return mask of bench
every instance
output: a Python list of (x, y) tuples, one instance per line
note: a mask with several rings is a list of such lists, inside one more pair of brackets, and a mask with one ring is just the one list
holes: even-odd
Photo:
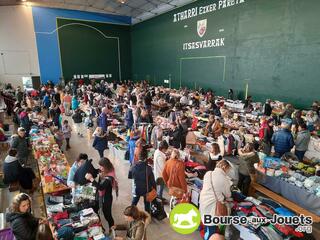
[(277, 194), (257, 183), (256, 182), (252, 182), (250, 188), (249, 196), (254, 196), (256, 191), (257, 191), (267, 196), (272, 199), (291, 210), (296, 213), (299, 214), (303, 214), (306, 216), (311, 216), (313, 220), (313, 222), (318, 223), (320, 222), (320, 216), (318, 216), (311, 212), (303, 208), (292, 202)]

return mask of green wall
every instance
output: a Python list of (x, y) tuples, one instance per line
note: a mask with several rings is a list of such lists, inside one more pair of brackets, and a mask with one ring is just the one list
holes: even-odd
[[(173, 22), (173, 14), (195, 7), (203, 6), (216, 3), (218, 8), (220, 0), (214, 1), (198, 1), (133, 26), (131, 35), (132, 49), (132, 78), (136, 80), (147, 79), (156, 84), (164, 85), (163, 80), (171, 77), (173, 86), (203, 87), (214, 89), (217, 95), (226, 95), (228, 89), (233, 88), (238, 95), (244, 96), (245, 83), (249, 83), (249, 94), (253, 95), (254, 101), (263, 101), (267, 98), (271, 98), (291, 102), (298, 107), (309, 107), (312, 101), (318, 98), (320, 87), (320, 37), (319, 24), (320, 0), (303, 1), (299, 0), (246, 0), (240, 4), (193, 17), (182, 21)], [(224, 38), (224, 46), (212, 48), (183, 50), (183, 43), (199, 41)], [(207, 19), (207, 29), (202, 39), (197, 32), (197, 21)]]
[[(59, 44), (63, 76), (68, 80), (72, 78), (74, 74), (112, 74), (111, 80), (119, 80), (120, 76), (119, 68), (121, 71), (121, 79), (129, 79), (131, 76), (131, 51), (130, 26), (124, 25), (119, 25), (96, 22), (78, 20), (64, 19), (57, 18), (57, 26), (60, 27), (58, 31)], [(119, 67), (118, 40), (119, 38), (120, 49), (120, 68)]]

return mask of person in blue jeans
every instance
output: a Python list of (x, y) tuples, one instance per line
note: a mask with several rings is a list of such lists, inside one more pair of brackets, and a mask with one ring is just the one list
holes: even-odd
[(139, 161), (135, 164), (132, 167), (129, 172), (129, 179), (133, 179), (133, 194), (132, 205), (135, 206), (137, 205), (141, 197), (145, 198), (144, 199), (145, 210), (146, 212), (150, 212), (150, 202), (147, 202), (146, 198), (146, 194), (152, 190), (152, 188), (156, 189), (156, 184), (151, 166), (148, 165), (146, 161), (147, 159), (147, 153), (148, 155), (146, 148), (142, 148), (142, 149), (139, 156)]
[(104, 151), (108, 148), (107, 133), (105, 133), (101, 127), (97, 127), (97, 128), (94, 135), (95, 135), (93, 143), (93, 147), (98, 151), (100, 158), (103, 158), (104, 156)]

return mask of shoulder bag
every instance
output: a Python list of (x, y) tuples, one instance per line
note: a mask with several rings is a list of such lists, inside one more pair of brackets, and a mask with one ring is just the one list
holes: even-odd
[(151, 202), (157, 197), (157, 193), (155, 189), (153, 187), (150, 192), (149, 190), (149, 187), (148, 182), (149, 184), (148, 177), (148, 164), (146, 164), (146, 188), (147, 186), (146, 200), (147, 202)]
[(226, 206), (223, 202), (219, 201), (213, 186), (212, 181), (212, 171), (210, 175), (210, 180), (211, 184), (216, 200), (215, 216), (228, 216), (228, 210)]

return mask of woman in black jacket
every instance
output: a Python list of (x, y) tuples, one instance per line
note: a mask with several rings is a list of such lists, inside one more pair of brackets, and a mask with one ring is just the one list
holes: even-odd
[(14, 235), (17, 240), (35, 240), (38, 227), (39, 223), (45, 223), (45, 221), (34, 217), (31, 213), (31, 200), (30, 196), (24, 193), (20, 193), (14, 197), (13, 201), (9, 209), (9, 211), (6, 215), (6, 219), (10, 224)]
[(176, 122), (172, 122), (170, 125), (169, 138), (169, 145), (173, 146), (175, 148), (180, 149), (181, 141), (182, 137), (181, 133), (181, 129), (177, 127), (177, 126)]
[(17, 150), (13, 148), (12, 147), (9, 151), (8, 156), (5, 158), (3, 166), (4, 179), (3, 180), (5, 184), (11, 184), (17, 182), (19, 182), (21, 187), (26, 190), (34, 190), (33, 187), (33, 181), (36, 177), (32, 169), (30, 168), (23, 168), (20, 163), (17, 157), (16, 158), (17, 152)]
[(109, 159), (105, 158), (101, 158), (99, 162), (99, 167), (101, 172), (100, 172), (98, 181), (96, 181), (90, 173), (87, 173), (85, 177), (89, 181), (97, 188), (98, 192), (97, 201), (98, 199), (99, 208), (101, 208), (103, 212), (104, 216), (107, 221), (109, 225), (109, 229), (114, 226), (114, 220), (112, 216), (112, 205), (113, 197), (112, 192), (113, 186), (116, 187), (116, 181), (114, 172), (114, 168), (112, 164)]

